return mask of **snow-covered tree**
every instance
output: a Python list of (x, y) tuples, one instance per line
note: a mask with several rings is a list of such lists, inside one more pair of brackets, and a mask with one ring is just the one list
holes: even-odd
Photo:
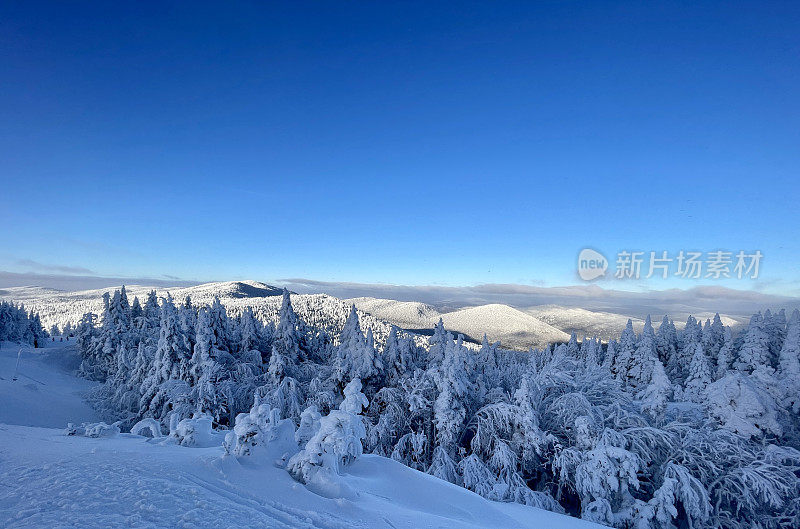
[(231, 412), (227, 384), (230, 379), (230, 373), (234, 360), (232, 356), (219, 348), (218, 338), (212, 327), (211, 320), (211, 311), (204, 307), (199, 310), (195, 327), (196, 331), (195, 346), (192, 358), (190, 375), (195, 385), (195, 396), (197, 412), (211, 415), (217, 423)]
[(711, 375), (709, 361), (702, 344), (697, 343), (690, 363), (683, 396), (690, 401), (700, 403), (704, 402), (706, 390), (711, 381)]
[(408, 341), (399, 335), (399, 329), (394, 325), (392, 325), (383, 350), (382, 363), (388, 385), (394, 385), (398, 384), (405, 373), (410, 369), (412, 361), (409, 352)]
[(445, 352), (445, 348), (448, 340), (452, 341), (452, 337), (448, 338), (448, 334), (445, 329), (442, 318), (440, 318), (438, 322), (434, 327), (433, 333), (429, 339), (429, 345), (427, 359), (427, 364), (430, 366), (434, 366), (438, 365), (444, 360)]
[(665, 466), (661, 486), (654, 492), (653, 497), (648, 503), (652, 513), (652, 522), (657, 529), (674, 529), (678, 527), (675, 523), (679, 513), (678, 506), (685, 515), (688, 527), (705, 527), (710, 520), (712, 512), (709, 494), (704, 485), (683, 466), (669, 461)]
[(779, 378), (781, 386), (784, 405), (796, 414), (800, 413), (800, 312), (795, 310), (789, 320), (782, 347), (779, 354)]
[(585, 337), (581, 345), (580, 356), (587, 365), (599, 365), (601, 356), (600, 344), (598, 342), (596, 338), (587, 339)]
[(256, 393), (254, 405), (248, 413), (241, 413), (236, 416), (234, 429), (226, 435), (224, 446), (227, 452), (239, 456), (251, 456), (258, 447), (262, 447), (275, 438), (277, 434), (276, 430), (281, 421), (278, 410), (273, 409), (267, 404), (262, 402)]
[(239, 350), (243, 352), (247, 352), (258, 348), (260, 344), (260, 326), (253, 313), (252, 308), (246, 307), (241, 316), (240, 331), (241, 336), (239, 346)]
[(177, 398), (176, 388), (181, 387), (172, 383), (168, 389), (160, 386), (170, 381), (189, 381), (191, 352), (185, 349), (185, 343), (182, 337), (176, 308), (171, 297), (169, 295), (164, 301), (161, 308), (161, 313), (159, 338), (152, 365), (142, 385), (142, 396), (139, 409), (148, 409), (157, 418), (164, 420), (170, 410), (169, 404), (170, 398)]
[(627, 384), (629, 373), (631, 366), (631, 362), (636, 350), (636, 337), (633, 329), (632, 322), (629, 318), (625, 329), (621, 335), (618, 343), (615, 348), (615, 354), (611, 368), (612, 372), (623, 384)]
[(272, 349), (269, 364), (269, 373), (277, 383), (287, 374), (291, 376), (295, 374), (300, 355), (298, 327), (298, 318), (292, 306), (289, 292), (284, 288), (281, 307), (279, 311), (279, 321), (273, 337)]
[(434, 378), (438, 392), (434, 405), (434, 423), (436, 427), (436, 437), (439, 445), (451, 454), (455, 454), (455, 441), (461, 429), (467, 413), (467, 404), (466, 400), (470, 389), (469, 379), (464, 367), (462, 356), (464, 354), (463, 347), (453, 342), (452, 337), (448, 336), (446, 341), (444, 358), (441, 364), (434, 372)]
[(374, 348), (374, 342), (370, 343), (362, 333), (359, 323), (359, 318), (355, 306), (353, 305), (341, 335), (340, 342), (336, 352), (335, 368), (337, 380), (341, 381), (350, 378), (368, 379), (377, 375), (382, 367), (381, 361)]
[(660, 417), (665, 411), (672, 387), (661, 361), (657, 358), (652, 358), (650, 368), (648, 369), (649, 377), (647, 384), (641, 386), (637, 394), (637, 398), (641, 401), (642, 410), (653, 417)]
[(633, 491), (639, 490), (640, 484), (637, 474), (644, 464), (639, 457), (625, 448), (625, 440), (621, 434), (606, 428), (596, 442), (594, 447), (584, 455), (582, 461), (575, 470), (575, 487), (581, 499), (582, 517), (595, 522), (615, 525), (618, 515), (631, 507), (634, 502)]
[(301, 413), (299, 426), (295, 433), (295, 439), (300, 445), (304, 446), (316, 433), (319, 430), (321, 415), (316, 405), (312, 404)]
[(630, 358), (628, 374), (626, 381), (634, 391), (638, 388), (645, 386), (649, 383), (654, 362), (658, 360), (656, 345), (656, 337), (651, 322), (649, 314), (646, 319), (643, 331), (640, 337), (634, 355)]
[(749, 375), (760, 366), (769, 366), (769, 338), (764, 329), (764, 322), (761, 314), (756, 314), (751, 319), (744, 337), (742, 345), (738, 352), (738, 357), (734, 366), (738, 370)]
[(678, 348), (678, 334), (675, 329), (675, 325), (669, 318), (669, 316), (664, 315), (664, 319), (662, 319), (656, 334), (656, 350), (658, 353), (658, 359), (665, 365), (669, 365), (671, 359), (677, 354)]
[(717, 354), (715, 375), (714, 376), (714, 380), (718, 380), (724, 377), (731, 368), (733, 360), (733, 341), (731, 329), (726, 328), (724, 332), (723, 342)]
[[(291, 457), (287, 465), (288, 472), (300, 482), (309, 483), (319, 480), (331, 481), (339, 473), (341, 468), (358, 458), (362, 453), (362, 440), (367, 436), (361, 417), (351, 412), (359, 410), (367, 399), (360, 392), (361, 381), (353, 379), (344, 390), (350, 397), (346, 402), (345, 409), (332, 410), (327, 416), (320, 418), (318, 431), (308, 440), (303, 450)], [(318, 476), (321, 472), (325, 476)]]
[(784, 430), (778, 420), (778, 406), (769, 393), (752, 379), (738, 372), (732, 372), (708, 386), (706, 403), (710, 416), (719, 423), (721, 427), (743, 436), (760, 438), (766, 436), (781, 436)]

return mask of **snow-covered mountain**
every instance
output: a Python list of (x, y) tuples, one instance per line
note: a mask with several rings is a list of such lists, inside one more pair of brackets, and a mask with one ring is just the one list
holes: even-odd
[[(211, 304), (217, 296), (231, 315), (237, 315), (250, 306), (258, 318), (264, 322), (277, 322), (281, 299), (282, 289), (256, 281), (234, 281), (209, 283), (190, 287), (168, 288), (137, 285), (125, 286), (129, 299), (136, 297), (143, 303), (149, 292), (155, 290), (158, 297), (170, 295), (179, 303), (189, 296), (194, 304)], [(100, 289), (68, 292), (38, 287), (14, 287), (0, 290), (0, 299), (23, 303), (27, 309), (39, 313), (45, 329), (55, 324), (62, 328), (68, 322), (74, 326), (86, 312), (101, 314), (103, 310), (103, 293), (115, 291), (115, 287)], [(349, 314), (351, 302), (323, 294), (292, 294), (291, 299), (296, 312), (306, 322), (327, 330), (332, 335), (338, 336)], [(359, 316), (363, 331), (371, 330), (377, 343), (383, 343), (393, 323), (360, 310)], [(419, 335), (415, 340), (421, 343), (428, 339)]]
[(524, 349), (530, 346), (540, 346), (549, 343), (568, 340), (570, 335), (530, 315), (506, 305), (492, 304), (466, 308), (449, 312), (440, 312), (430, 305), (421, 303), (372, 298), (354, 298), (346, 301), (354, 303), (359, 310), (407, 329), (430, 329), (441, 317), (447, 330), (463, 334), (474, 340), (480, 340), (485, 333), (491, 342), (500, 341), (504, 346)]
[[(591, 337), (596, 336), (605, 341), (619, 336), (626, 326), (628, 319), (632, 320), (634, 331), (638, 333), (642, 331), (644, 324), (644, 319), (611, 312), (597, 311), (553, 305), (542, 305), (525, 309), (525, 312), (569, 334), (575, 332), (580, 340), (584, 336)], [(747, 319), (721, 315), (721, 320), (724, 325), (735, 328), (747, 322)], [(713, 320), (714, 313), (703, 312), (692, 314), (698, 321)], [(670, 315), (676, 319), (674, 323), (679, 330), (685, 326), (685, 318), (688, 314)], [(652, 315), (654, 326), (658, 326), (663, 315)]]
[[(355, 304), (362, 316), (361, 321), (365, 331), (371, 328), (377, 341), (382, 342), (392, 324), (407, 330), (430, 330), (441, 317), (447, 329), (479, 341), (485, 333), (491, 341), (500, 341), (506, 347), (521, 349), (567, 340), (573, 331), (581, 338), (596, 336), (604, 340), (619, 336), (628, 319), (628, 315), (552, 305), (537, 306), (521, 310), (502, 304), (491, 304), (445, 312), (426, 303), (364, 297), (343, 300), (324, 294), (292, 294), (292, 302), (300, 315), (307, 321), (322, 324), (337, 334), (346, 319), (350, 304)], [(138, 285), (126, 285), (129, 298), (136, 296), (142, 301), (152, 289), (162, 298), (170, 294), (176, 301), (182, 301), (189, 295), (195, 304), (210, 304), (217, 296), (234, 316), (250, 305), (262, 321), (277, 321), (281, 288), (255, 281), (230, 281), (209, 283), (188, 287), (167, 288)], [(0, 299), (24, 303), (26, 308), (39, 313), (46, 329), (55, 324), (62, 328), (68, 322), (74, 326), (85, 312), (101, 313), (103, 306), (102, 295), (115, 287), (71, 292), (39, 287), (13, 287), (0, 290)], [(747, 320), (722, 315), (722, 322), (735, 328)], [(633, 317), (634, 330), (641, 332), (644, 319)], [(701, 321), (714, 318), (712, 313), (694, 314)], [(681, 329), (685, 322), (676, 318), (676, 326)], [(654, 316), (654, 324), (658, 324), (660, 317)]]
[[(571, 308), (553, 305), (525, 308), (525, 312), (544, 322), (570, 334), (574, 332), (581, 340), (584, 336), (591, 337), (596, 336), (604, 341), (618, 337), (624, 329), (629, 318), (623, 315), (608, 312), (592, 311), (579, 308)], [(631, 318), (636, 333), (641, 332), (645, 322), (638, 318)]]
[(433, 306), (423, 303), (364, 297), (344, 300), (355, 305), (358, 309), (362, 311), (406, 329), (427, 329), (437, 322), (440, 314)]
[[(74, 325), (85, 312), (101, 313), (103, 306), (102, 297), (104, 293), (118, 290), (121, 286), (79, 291), (63, 291), (49, 288), (35, 287), (15, 287), (0, 289), (0, 299), (24, 303), (27, 308), (39, 313), (46, 328), (56, 323), (60, 327), (69, 322)], [(178, 301), (183, 301), (188, 295), (195, 303), (210, 304), (216, 296), (226, 304), (241, 305), (236, 300), (257, 300), (266, 299), (281, 294), (282, 289), (255, 281), (233, 281), (208, 283), (190, 287), (181, 287), (173, 288), (142, 285), (125, 285), (129, 298), (138, 297), (142, 303), (149, 292), (155, 290), (160, 298), (169, 294)]]
[[(525, 348), (568, 339), (568, 335), (548, 324), (507, 305), (493, 304), (441, 313), (431, 306), (423, 303), (370, 298), (358, 298), (343, 300), (323, 294), (300, 295), (292, 294), (292, 302), (299, 315), (307, 322), (323, 325), (335, 333), (339, 332), (347, 317), (350, 304), (355, 304), (361, 316), (363, 330), (372, 329), (376, 341), (381, 342), (387, 334), (391, 324), (410, 330), (431, 329), (441, 316), (447, 329), (480, 341), (484, 333), (493, 341), (501, 341), (506, 347)], [(136, 295), (142, 302), (151, 290), (155, 290), (159, 297), (170, 295), (179, 302), (190, 296), (194, 304), (210, 304), (216, 296), (234, 316), (249, 306), (262, 321), (277, 321), (281, 289), (255, 281), (236, 281), (209, 283), (190, 287), (170, 288), (135, 285), (125, 286), (130, 300)], [(46, 329), (55, 324), (62, 328), (68, 322), (74, 326), (85, 312), (101, 313), (103, 306), (102, 295), (107, 292), (113, 292), (114, 288), (69, 292), (37, 287), (15, 287), (0, 290), (0, 298), (24, 303), (28, 309), (39, 313)]]
[(549, 343), (567, 341), (570, 335), (530, 315), (506, 305), (498, 304), (490, 304), (467, 308), (447, 313), (441, 315), (445, 327), (478, 339), (485, 333), (490, 341), (500, 341), (505, 347), (520, 348), (526, 348), (530, 346), (541, 346)]
[[(95, 438), (64, 435), (67, 423), (96, 422), (96, 414), (79, 395), (95, 383), (73, 377), (64, 364), (75, 354), (72, 343), (49, 343), (44, 350), (24, 350), (16, 378), (0, 376), (0, 467), (0, 483), (13, 485), (0, 487), (0, 526), (14, 529), (73, 526), (89, 528), (125, 527), (142, 528), (195, 527), (200, 528), (234, 527), (330, 529), (385, 527), (391, 529), (427, 527), (472, 529), (502, 527), (512, 528), (599, 529), (603, 526), (519, 504), (495, 502), (387, 458), (364, 454), (342, 471), (340, 489), (347, 493), (329, 498), (315, 493), (273, 463), (281, 457), (280, 445), (261, 458), (228, 456), (218, 442), (183, 447), (171, 440), (121, 433)], [(5, 343), (0, 348), (0, 373), (15, 373), (19, 346)]]

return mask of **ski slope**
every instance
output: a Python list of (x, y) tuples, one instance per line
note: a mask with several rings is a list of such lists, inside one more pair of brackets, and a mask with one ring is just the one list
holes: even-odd
[[(95, 412), (83, 399), (83, 394), (94, 386), (92, 382), (74, 377), (70, 373), (80, 365), (73, 342), (51, 342), (43, 349), (34, 349), (30, 346), (3, 342), (0, 345), (0, 423), (59, 428), (64, 428), (68, 422), (95, 422), (99, 420)], [(17, 380), (13, 380), (16, 372)], [(19, 366), (17, 371), (18, 355)]]
[(280, 446), (269, 457), (260, 459), (227, 457), (221, 447), (190, 448), (125, 433), (108, 438), (65, 436), (63, 428), (67, 422), (93, 421), (98, 419), (80, 397), (92, 384), (73, 377), (67, 371), (74, 366), (74, 349), (59, 342), (40, 350), (29, 350), (22, 356), (17, 381), (12, 380), (19, 347), (4, 343), (0, 350), (0, 528), (112, 527), (305, 528), (335, 529), (342, 528), (520, 528), (587, 529), (599, 525), (521, 505), (492, 502), (468, 491), (379, 456), (365, 455), (347, 468), (342, 480), (350, 494), (335, 498), (319, 497), (271, 462), (280, 455)]

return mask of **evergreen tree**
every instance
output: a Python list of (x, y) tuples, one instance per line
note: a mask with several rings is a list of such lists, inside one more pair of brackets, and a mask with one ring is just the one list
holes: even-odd
[(789, 320), (785, 337), (779, 356), (779, 363), (780, 367), (779, 376), (783, 393), (783, 398), (784, 404), (787, 408), (792, 410), (795, 414), (800, 413), (800, 312), (795, 310)]
[(285, 375), (294, 376), (300, 355), (298, 328), (298, 318), (292, 306), (288, 290), (284, 289), (282, 303), (279, 312), (279, 321), (274, 334), (271, 354), (269, 362), (269, 372), (275, 382), (279, 382)]
[(387, 383), (395, 386), (406, 372), (409, 366), (409, 357), (401, 347), (401, 341), (398, 335), (399, 328), (392, 324), (383, 351), (383, 364), (386, 375)]
[(769, 365), (769, 338), (764, 331), (764, 323), (761, 314), (755, 314), (751, 319), (746, 332), (734, 367), (738, 370), (744, 373), (749, 374), (756, 370), (759, 366), (765, 366)]
[(711, 372), (708, 358), (701, 343), (695, 344), (695, 351), (690, 362), (687, 379), (685, 384), (684, 397), (690, 401), (700, 403), (704, 402), (705, 398), (706, 389), (711, 382)]
[(580, 347), (577, 341), (577, 334), (573, 331), (567, 344), (567, 355), (577, 358), (580, 350)]
[(767, 340), (767, 364), (773, 368), (778, 368), (780, 351), (786, 335), (786, 327), (787, 323), (786, 318), (785, 311), (781, 310), (777, 314), (773, 314), (768, 308), (765, 312), (762, 323), (762, 328)]
[(629, 318), (625, 329), (621, 335), (618, 344), (615, 348), (615, 354), (611, 368), (612, 372), (619, 381), (623, 382), (623, 384), (627, 383), (632, 359), (636, 349), (636, 337), (632, 326), (632, 322)]
[(248, 307), (243, 312), (241, 318), (241, 335), (239, 349), (244, 352), (250, 351), (259, 348), (259, 334), (260, 336), (259, 324), (254, 315), (252, 308)]
[(656, 349), (658, 352), (658, 359), (665, 365), (669, 365), (671, 359), (677, 354), (678, 338), (678, 334), (675, 328), (675, 324), (670, 320), (668, 316), (664, 315), (664, 319), (661, 320), (661, 324), (658, 328), (658, 332), (656, 332)]
[(230, 379), (230, 369), (235, 360), (226, 352), (221, 350), (218, 345), (218, 339), (212, 327), (212, 317), (210, 309), (203, 306), (198, 313), (197, 320), (195, 325), (196, 333), (195, 344), (191, 362), (191, 375), (194, 385), (194, 398), (197, 412), (206, 414), (212, 417), (216, 422), (220, 422), (230, 411), (226, 384), (222, 382)]
[(671, 392), (672, 386), (661, 362), (658, 358), (651, 358), (651, 366), (648, 370), (649, 374), (649, 379), (647, 385), (642, 385), (636, 397), (641, 401), (643, 411), (655, 418), (662, 416), (665, 411)]
[(349, 378), (358, 378), (362, 380), (367, 380), (379, 374), (382, 366), (374, 347), (374, 342), (371, 338), (371, 333), (368, 334), (369, 339), (365, 338), (360, 328), (358, 315), (355, 306), (351, 305), (351, 310), (341, 335), (340, 342), (336, 352), (335, 365), (337, 381), (342, 381)]
[(651, 377), (651, 372), (654, 362), (658, 360), (656, 345), (656, 338), (649, 314), (646, 319), (643, 331), (641, 335), (634, 354), (630, 359), (627, 383), (634, 390), (649, 384)]
[(189, 380), (191, 352), (187, 350), (181, 333), (177, 310), (170, 295), (161, 305), (161, 312), (159, 338), (152, 365), (144, 382), (139, 408), (149, 410), (157, 418), (165, 420), (170, 409), (170, 400), (174, 395), (173, 391), (178, 387), (182, 388), (186, 385), (164, 385), (171, 381), (179, 381), (184, 382)]
[(603, 364), (603, 368), (608, 371), (614, 374), (614, 367), (617, 363), (616, 340), (610, 340), (607, 347), (604, 357)]
[(468, 377), (464, 367), (462, 356), (464, 354), (463, 347), (454, 343), (452, 337), (448, 334), (445, 344), (445, 354), (442, 364), (434, 370), (434, 378), (438, 392), (434, 405), (434, 421), (436, 428), (436, 439), (438, 443), (452, 458), (457, 450), (455, 444), (467, 413), (467, 396), (470, 390)]
[(587, 340), (585, 336), (581, 346), (580, 357), (583, 359), (587, 366), (596, 366), (600, 364), (600, 348), (596, 338), (589, 339)]
[[(434, 327), (433, 333), (429, 340), (429, 346), (427, 358), (427, 366), (437, 366), (444, 360), (445, 348), (447, 344), (448, 338), (446, 330), (445, 330), (442, 318), (440, 318), (438, 322)], [(452, 336), (448, 339), (452, 340)]]
[(153, 290), (148, 293), (144, 308), (145, 328), (145, 334), (150, 334), (151, 330), (159, 329), (160, 325), (161, 310), (155, 290)]

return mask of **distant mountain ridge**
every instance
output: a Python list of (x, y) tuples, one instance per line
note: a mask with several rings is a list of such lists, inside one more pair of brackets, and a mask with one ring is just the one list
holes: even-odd
[[(182, 303), (188, 295), (195, 305), (211, 304), (217, 296), (231, 315), (236, 316), (247, 307), (251, 307), (258, 318), (264, 322), (277, 322), (283, 288), (256, 281), (231, 281), (210, 283), (187, 287), (169, 288), (135, 285), (125, 285), (129, 303), (137, 296), (142, 304), (151, 290), (155, 290), (158, 297), (171, 295), (176, 302)], [(86, 312), (92, 312), (99, 315), (103, 312), (103, 294), (119, 289), (122, 286), (70, 292), (38, 287), (12, 287), (3, 289), (0, 298), (24, 304), (27, 309), (39, 313), (46, 329), (55, 324), (62, 328), (68, 322), (74, 326)], [(291, 299), (296, 312), (306, 322), (324, 329), (337, 339), (350, 311), (351, 303), (323, 294), (292, 294)], [(360, 322), (363, 331), (371, 330), (377, 343), (382, 344), (388, 335), (392, 324), (365, 312), (359, 311)], [(428, 339), (419, 335), (416, 339), (419, 343)]]
[[(496, 303), (446, 310), (421, 302), (365, 297), (341, 299), (325, 294), (292, 294), (292, 300), (297, 310), (306, 320), (328, 326), (335, 334), (345, 322), (350, 304), (355, 304), (362, 316), (362, 328), (371, 330), (379, 342), (385, 338), (392, 324), (412, 332), (418, 331), (420, 341), (441, 318), (447, 330), (478, 341), (486, 334), (490, 342), (499, 341), (506, 347), (524, 350), (531, 346), (540, 347), (550, 343), (567, 341), (573, 331), (579, 338), (596, 336), (604, 341), (620, 335), (629, 318), (622, 314), (553, 305), (538, 306), (520, 309)], [(152, 289), (161, 297), (170, 295), (180, 303), (189, 295), (195, 304), (210, 304), (217, 296), (234, 316), (249, 305), (263, 321), (276, 321), (282, 288), (257, 281), (246, 280), (208, 283), (186, 287), (157, 287), (142, 285), (125, 285), (130, 301), (137, 295), (142, 303)], [(61, 328), (68, 322), (74, 326), (85, 312), (102, 313), (102, 295), (121, 286), (79, 291), (65, 291), (41, 287), (11, 287), (0, 289), (0, 299), (15, 301), (40, 314), (46, 327), (56, 324)], [(738, 326), (742, 319), (723, 316), (725, 325)], [(645, 322), (640, 318), (631, 317), (635, 329), (638, 333)], [(713, 318), (713, 314), (695, 314), (698, 319)], [(653, 315), (655, 325), (660, 321), (661, 315)], [(675, 321), (677, 327), (682, 327), (683, 321)], [(327, 319), (320, 318), (318, 314), (325, 314)]]

